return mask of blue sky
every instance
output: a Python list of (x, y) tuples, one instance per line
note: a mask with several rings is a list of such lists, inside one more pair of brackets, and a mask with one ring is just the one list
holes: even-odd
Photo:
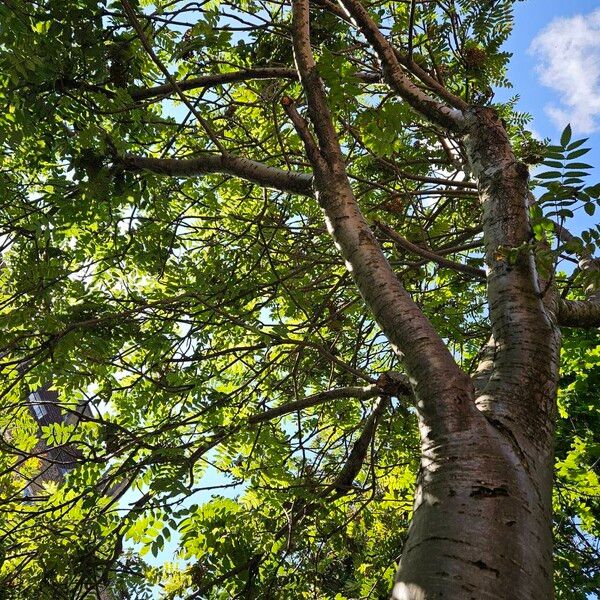
[[(509, 67), (509, 78), (515, 87), (509, 92), (520, 94), (519, 109), (530, 113), (534, 116), (533, 127), (542, 137), (549, 137), (556, 141), (566, 123), (571, 122), (576, 137), (590, 137), (592, 152), (586, 155), (586, 161), (600, 168), (600, 0), (526, 0), (515, 5), (515, 28), (506, 48), (514, 54)], [(577, 105), (569, 105), (569, 100)]]

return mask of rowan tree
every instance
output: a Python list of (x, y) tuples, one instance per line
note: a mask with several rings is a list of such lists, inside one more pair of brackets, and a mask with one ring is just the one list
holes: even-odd
[[(574, 139), (569, 126), (555, 142), (534, 140), (515, 99), (498, 103), (494, 90), (510, 87), (506, 72), (514, 0), (284, 0), (140, 0), (6, 0), (0, 5), (1, 203), (2, 443), (0, 535), (3, 598), (151, 598), (158, 588), (166, 598), (393, 598), (397, 600), (510, 598), (515, 600), (582, 599), (599, 587), (598, 387), (600, 375), (597, 227), (593, 222), (600, 186), (588, 184), (585, 140)], [(52, 385), (66, 419), (37, 426), (29, 397), (41, 385)], [(40, 471), (59, 461), (52, 449), (68, 454), (66, 479), (41, 482)], [(574, 218), (588, 220), (580, 236), (568, 230)]]

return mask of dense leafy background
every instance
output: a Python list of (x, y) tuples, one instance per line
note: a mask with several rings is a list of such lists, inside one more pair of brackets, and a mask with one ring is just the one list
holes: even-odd
[[(0, 5), (1, 272), (2, 425), (0, 540), (4, 598), (89, 598), (108, 584), (124, 598), (149, 598), (158, 591), (171, 598), (386, 598), (409, 521), (419, 450), (411, 398), (390, 390), (381, 400), (341, 398), (264, 422), (248, 423), (263, 410), (333, 388), (382, 384), (381, 374), (402, 369), (358, 296), (313, 199), (259, 187), (225, 175), (178, 177), (130, 169), (123, 156), (199, 158), (223, 145), (230, 152), (288, 170), (309, 170), (302, 146), (280, 104), (284, 94), (303, 101), (293, 76), (226, 83), (185, 91), (195, 115), (171, 91), (150, 95), (143, 91), (166, 82), (158, 65), (146, 52), (118, 2), (8, 0)], [(467, 370), (471, 370), (489, 334), (484, 285), (478, 277), (436, 265), (395, 245), (376, 223), (380, 221), (412, 242), (469, 267), (482, 268), (480, 214), (476, 191), (463, 170), (460, 143), (418, 117), (382, 83), (365, 83), (365, 75), (380, 76), (378, 62), (349, 25), (322, 8), (314, 12), (312, 39), (360, 204), (403, 282)], [(596, 332), (565, 331), (556, 474), (556, 577), (558, 597), (580, 599), (598, 588), (599, 440), (598, 392), (600, 355)], [(270, 66), (293, 68), (288, 5), (254, 0), (192, 3), (158, 1), (133, 4), (147, 40), (177, 80)], [(401, 50), (412, 47), (414, 61), (470, 103), (493, 103), (493, 87), (507, 86), (503, 45), (512, 27), (512, 0), (418, 3), (409, 42), (410, 2), (378, 2), (372, 13)], [(588, 185), (584, 143), (566, 130), (555, 146), (534, 141), (514, 101), (498, 105), (520, 159), (537, 167), (535, 219), (539, 268), (557, 272), (555, 282), (564, 296), (581, 297), (595, 278), (576, 266), (578, 256), (592, 253), (599, 233), (591, 218), (598, 202), (599, 186)], [(22, 492), (45, 464), (36, 441), (40, 432), (48, 446), (69, 450), (79, 463), (62, 484), (47, 483), (27, 499)], [(50, 424), (38, 432), (26, 399), (29, 392), (51, 381), (70, 424)], [(336, 483), (376, 411), (376, 430), (362, 451), (362, 466), (346, 486)], [(583, 235), (566, 244), (555, 239), (553, 221), (563, 223), (588, 218)]]

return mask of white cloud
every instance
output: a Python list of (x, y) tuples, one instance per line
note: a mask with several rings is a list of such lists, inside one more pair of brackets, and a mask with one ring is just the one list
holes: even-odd
[(526, 129), (531, 132), (532, 136), (534, 139), (539, 141), (543, 141), (543, 137), (535, 127), (530, 123), (528, 123)]
[(580, 133), (591, 133), (600, 129), (600, 8), (588, 14), (555, 19), (535, 37), (528, 51), (538, 58), (537, 70), (542, 84), (557, 91), (560, 95), (560, 104), (547, 105), (545, 111), (560, 129), (570, 122), (574, 130)]

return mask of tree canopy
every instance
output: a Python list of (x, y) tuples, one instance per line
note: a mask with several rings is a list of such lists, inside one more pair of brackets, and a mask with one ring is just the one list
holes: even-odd
[[(511, 31), (513, 0), (462, 0), (363, 2), (390, 44), (386, 47), (349, 8), (359, 2), (311, 2), (309, 49), (294, 39), (290, 3), (261, 0), (180, 1), (7, 0), (0, 5), (1, 280), (1, 426), (0, 597), (85, 599), (108, 589), (118, 598), (152, 598), (157, 589), (167, 598), (387, 598), (410, 519), (421, 450), (413, 388), (419, 357), (408, 367), (364, 298), (376, 284), (356, 285), (352, 262), (331, 239), (318, 190), (334, 184), (339, 172), (314, 168), (337, 152), (319, 125), (329, 117), (311, 107), (305, 94), (324, 94), (351, 187), (369, 228), (404, 289), (461, 368), (476, 380), (491, 337), (480, 198), (452, 112), (493, 105), (520, 163), (537, 166), (530, 181), (532, 238), (523, 246), (496, 249), (509, 266), (531, 250), (545, 286), (556, 289), (563, 332), (554, 493), (555, 583), (558, 598), (581, 599), (599, 589), (600, 483), (600, 351), (596, 329), (568, 329), (569, 324), (597, 324), (600, 308), (584, 300), (597, 289), (599, 272), (593, 255), (600, 231), (594, 220), (600, 189), (588, 181), (587, 146), (566, 127), (560, 140), (538, 142), (528, 129), (529, 115), (518, 112), (518, 94), (508, 102), (495, 102), (494, 89), (511, 86), (505, 74), (510, 55), (502, 48)], [(37, 427), (28, 394), (48, 384), (56, 391), (65, 419)], [(38, 438), (71, 456), (64, 481), (34, 482), (52, 460)], [(407, 344), (419, 346), (423, 330), (415, 319)], [(394, 91), (394, 77), (408, 80), (403, 98)], [(569, 233), (571, 222), (584, 223), (582, 235)], [(397, 74), (381, 61), (391, 51)], [(321, 78), (325, 86), (311, 88), (310, 77)]]

